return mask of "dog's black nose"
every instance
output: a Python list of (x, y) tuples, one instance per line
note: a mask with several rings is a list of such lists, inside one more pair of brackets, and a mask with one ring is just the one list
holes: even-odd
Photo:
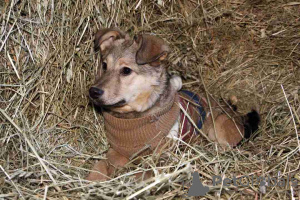
[(96, 87), (91, 87), (89, 90), (89, 94), (91, 98), (96, 99), (103, 95), (104, 91)]

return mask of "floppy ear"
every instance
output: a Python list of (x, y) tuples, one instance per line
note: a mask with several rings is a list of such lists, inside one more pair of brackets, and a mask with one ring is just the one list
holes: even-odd
[(101, 29), (96, 33), (94, 43), (94, 50), (96, 51), (100, 50), (102, 54), (103, 53), (112, 46), (113, 42), (116, 40), (123, 38), (125, 38), (125, 34), (119, 30), (115, 28), (107, 28), (105, 29)]
[(168, 45), (160, 38), (150, 35), (140, 35), (134, 38), (135, 42), (139, 45), (139, 48), (136, 54), (136, 60), (137, 64), (141, 65), (146, 64), (151, 64), (155, 66), (159, 65), (160, 61), (164, 60), (167, 56), (169, 49)]

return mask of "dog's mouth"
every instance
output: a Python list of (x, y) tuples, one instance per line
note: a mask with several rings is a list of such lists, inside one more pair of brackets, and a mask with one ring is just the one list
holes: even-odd
[(124, 100), (125, 99), (121, 100), (118, 102), (114, 104), (106, 105), (101, 105), (106, 108), (117, 107), (121, 107), (125, 105), (126, 101)]
[(125, 105), (126, 103), (126, 102), (124, 99), (117, 102), (118, 103), (110, 104), (106, 104), (102, 101), (98, 101), (92, 100), (93, 103), (97, 106), (102, 107), (108, 109), (112, 108), (121, 107)]

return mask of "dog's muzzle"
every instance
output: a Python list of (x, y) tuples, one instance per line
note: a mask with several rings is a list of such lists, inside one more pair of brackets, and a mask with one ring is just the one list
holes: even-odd
[(121, 100), (116, 103), (112, 104), (108, 104), (108, 105), (103, 102), (100, 97), (104, 94), (104, 91), (103, 90), (96, 87), (91, 87), (89, 90), (89, 96), (92, 101), (95, 105), (108, 108), (113, 107), (119, 107), (123, 106), (126, 102), (125, 100)]

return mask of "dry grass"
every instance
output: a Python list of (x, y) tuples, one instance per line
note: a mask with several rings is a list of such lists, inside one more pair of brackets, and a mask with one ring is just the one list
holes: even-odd
[[(110, 0), (102, 1), (88, 0), (58, 1), (50, 0), (10, 0), (1, 0), (0, 5), (1, 14), (0, 27), (0, 188), (0, 199), (105, 199), (129, 196), (138, 198), (161, 199), (181, 198), (187, 191), (187, 187), (183, 188), (182, 183), (191, 181), (190, 171), (198, 171), (204, 184), (211, 185), (213, 174), (228, 177), (254, 174), (266, 176), (284, 177), (291, 176), (300, 179), (299, 167), (300, 163), (299, 149), (300, 99), (300, 3), (284, 0), (184, 0), (132, 1)], [(116, 26), (133, 35), (140, 32), (149, 32), (157, 34), (168, 42), (172, 50), (169, 65), (171, 72), (181, 74), (184, 79), (184, 87), (196, 91), (206, 88), (207, 92), (218, 98), (227, 98), (234, 93), (239, 99), (238, 106), (244, 114), (254, 107), (258, 108), (262, 116), (262, 122), (256, 137), (237, 148), (225, 152), (215, 145), (199, 139), (198, 143), (191, 146), (187, 145), (174, 151), (166, 152), (160, 157), (149, 157), (139, 166), (132, 165), (120, 172), (118, 178), (102, 183), (88, 183), (84, 178), (95, 161), (102, 158), (108, 146), (105, 136), (102, 117), (88, 104), (87, 90), (94, 80), (96, 61), (93, 50), (93, 35), (98, 28)], [(252, 187), (224, 187), (218, 185), (211, 188), (205, 198), (210, 199), (222, 198), (241, 199), (300, 199), (300, 187), (260, 187), (256, 184)], [(142, 183), (135, 183), (128, 174), (146, 169), (161, 173), (155, 179)]]

